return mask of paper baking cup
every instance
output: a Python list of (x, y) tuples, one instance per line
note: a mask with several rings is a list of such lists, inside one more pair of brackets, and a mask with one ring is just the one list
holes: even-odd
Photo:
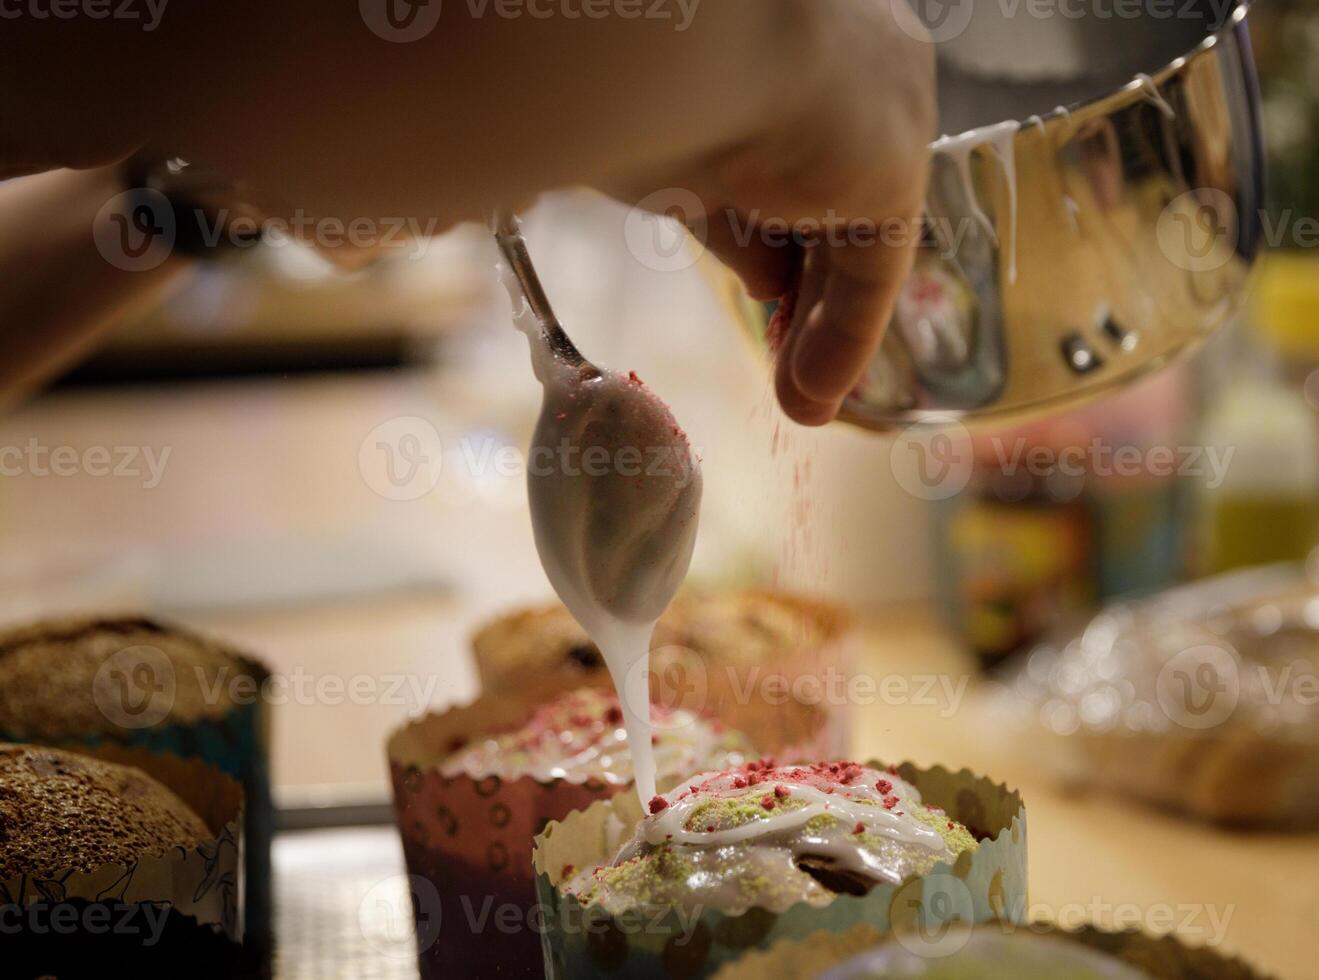
[(801, 902), (779, 915), (757, 907), (737, 916), (709, 910), (694, 918), (673, 909), (636, 909), (616, 917), (597, 907), (586, 907), (558, 890), (567, 868), (580, 869), (607, 864), (642, 816), (638, 801), (630, 794), (597, 804), (550, 825), (537, 837), (533, 854), (537, 892), (545, 921), (543, 950), (545, 975), (551, 978), (681, 978), (706, 976), (749, 950), (766, 947), (782, 939), (803, 938), (820, 929), (839, 933), (862, 922), (882, 932), (898, 929), (936, 930), (946, 922), (1021, 921), (1027, 907), (1026, 814), (1019, 794), (966, 770), (954, 773), (940, 767), (926, 770), (905, 762), (896, 773), (917, 787), (925, 804), (941, 807), (954, 819), (964, 824), (982, 842), (974, 853), (960, 855), (953, 864), (941, 863), (927, 874), (910, 878), (898, 886), (878, 884), (865, 896), (839, 895), (824, 908)]
[[(246, 941), (260, 957), (270, 955), (273, 928), (271, 848), (275, 823), (270, 777), (270, 709), (263, 697), (255, 696), (250, 704), (233, 705), (221, 718), (180, 719), (168, 716), (156, 724), (141, 728), (113, 727), (82, 733), (62, 733), (57, 738), (38, 730), (13, 732), (0, 726), (0, 741), (43, 745), (85, 752), (114, 745), (198, 759), (241, 783), (244, 793), (244, 890), (242, 908)], [(271, 675), (258, 661), (226, 650), (236, 666), (234, 676), (250, 676), (259, 690)]]
[(442, 776), (436, 764), (454, 744), (491, 731), (520, 727), (533, 711), (529, 697), (484, 697), (470, 705), (422, 718), (395, 732), (387, 743), (397, 819), (409, 873), (435, 886), (424, 893), (439, 906), (430, 909), (414, 891), (418, 924), (418, 961), (423, 978), (488, 976), (537, 977), (542, 975), (541, 945), (531, 863), (532, 840), (549, 822), (617, 794), (624, 788), (593, 779), (579, 784), (563, 778), (545, 782), (528, 777), (513, 779)]
[(129, 865), (107, 864), (88, 872), (69, 870), (43, 875), (22, 875), (0, 883), (1, 961), (5, 976), (37, 976), (230, 977), (240, 975), (242, 924), (239, 909), (243, 813), (243, 793), (239, 783), (198, 760), (106, 744), (82, 751), (106, 761), (139, 768), (173, 791), (203, 819), (215, 836), (192, 850), (179, 847), (143, 856)]
[[(1053, 936), (1092, 948), (1147, 973), (1156, 980), (1271, 980), (1238, 959), (1224, 957), (1209, 949), (1186, 946), (1173, 936), (1153, 937), (1137, 931), (1111, 932), (1086, 925), (1072, 932), (1041, 924), (987, 923), (974, 928), (1023, 931), (1033, 935)], [(762, 980), (769, 975), (778, 980), (818, 980), (832, 968), (859, 956), (884, 940), (882, 934), (871, 926), (858, 926), (839, 934), (818, 932), (802, 940), (783, 940), (764, 950), (751, 952), (717, 971), (714, 980)]]

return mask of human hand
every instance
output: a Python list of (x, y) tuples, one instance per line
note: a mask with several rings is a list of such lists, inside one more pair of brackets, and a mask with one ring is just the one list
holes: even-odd
[(787, 42), (795, 63), (784, 67), (784, 91), (773, 116), (738, 144), (650, 179), (649, 186), (632, 184), (631, 199), (664, 210), (664, 196), (652, 193), (660, 180), (697, 195), (704, 213), (680, 215), (708, 247), (740, 276), (754, 299), (784, 299), (781, 315), (785, 328), (777, 338), (776, 390), (786, 414), (802, 424), (819, 425), (831, 420), (875, 353), (920, 239), (930, 142), (936, 126), (933, 44), (917, 35), (915, 16), (897, 6), (905, 0), (791, 0), (794, 30)]

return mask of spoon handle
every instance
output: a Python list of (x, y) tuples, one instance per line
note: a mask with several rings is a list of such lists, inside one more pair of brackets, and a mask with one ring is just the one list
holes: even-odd
[(585, 359), (568, 336), (555, 315), (531, 260), (518, 218), (513, 212), (506, 210), (496, 212), (493, 224), (493, 233), (499, 247), (514, 274), (531, 311), (540, 323), (542, 338), (555, 356), (574, 366), (585, 364)]

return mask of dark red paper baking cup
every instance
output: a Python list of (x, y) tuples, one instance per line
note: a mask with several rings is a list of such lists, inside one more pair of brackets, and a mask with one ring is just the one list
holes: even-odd
[[(596, 779), (578, 784), (564, 779), (542, 782), (526, 777), (511, 780), (442, 775), (436, 765), (456, 740), (524, 723), (532, 709), (527, 699), (504, 696), (480, 699), (469, 706), (427, 716), (393, 733), (388, 746), (397, 821), (408, 871), (436, 885), (440, 909), (414, 909), (422, 923), (418, 961), (422, 978), (543, 976), (540, 917), (536, 901), (531, 858), (533, 837), (548, 823), (625, 789)], [(439, 931), (434, 930), (434, 913), (439, 912)]]
[(236, 781), (200, 761), (108, 744), (79, 751), (104, 760), (139, 768), (176, 793), (206, 822), (214, 836), (195, 848), (173, 847), (125, 865), (108, 864), (88, 872), (70, 870), (24, 875), (0, 883), (0, 974), (6, 977), (50, 976), (74, 978), (112, 976), (170, 979), (181, 977), (225, 978), (243, 976), (242, 925), (239, 913), (244, 792)]

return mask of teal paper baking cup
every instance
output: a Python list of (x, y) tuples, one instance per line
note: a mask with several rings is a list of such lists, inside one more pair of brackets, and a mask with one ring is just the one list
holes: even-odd
[[(261, 693), (270, 673), (261, 663), (211, 639), (179, 627), (136, 615), (41, 622), (0, 633), (0, 741), (49, 745), (77, 751), (111, 745), (199, 760), (241, 783), (245, 797), (242, 914), (246, 941), (257, 958), (268, 957), (273, 935), (271, 849), (275, 820), (270, 784), (268, 703)], [(194, 662), (185, 661), (183, 649), (195, 653)]]
[[(926, 804), (943, 808), (951, 818), (965, 825), (981, 843), (977, 849), (896, 885), (877, 884), (864, 897), (840, 894), (822, 908), (799, 902), (780, 915), (756, 906), (737, 916), (706, 909), (699, 916), (670, 908), (636, 908), (615, 916), (559, 892), (567, 871), (607, 864), (643, 815), (636, 796), (626, 793), (551, 824), (536, 838), (533, 855), (538, 899), (544, 922), (542, 945), (547, 978), (644, 978), (654, 980), (708, 976), (752, 949), (763, 949), (781, 940), (804, 938), (817, 931), (841, 932), (862, 923), (884, 933), (894, 930), (938, 930), (949, 922), (1023, 921), (1027, 904), (1026, 813), (1019, 793), (965, 770), (954, 773), (939, 766), (926, 770), (904, 762), (895, 772), (916, 787)], [(883, 769), (885, 764), (870, 761), (867, 766)]]

